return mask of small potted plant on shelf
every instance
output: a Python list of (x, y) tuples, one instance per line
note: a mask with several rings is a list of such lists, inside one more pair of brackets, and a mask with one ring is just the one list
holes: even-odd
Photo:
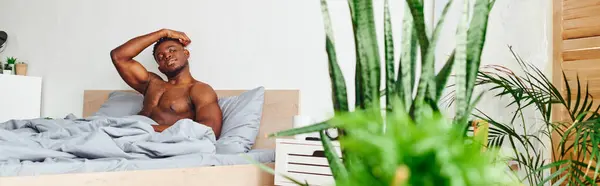
[(3, 70), (3, 74), (8, 75), (12, 75), (12, 67), (8, 64), (4, 64)]
[[(6, 63), (4, 69), (3, 73), (6, 74), (14, 74), (15, 64), (17, 60), (17, 58), (11, 57), (7, 57)], [(9, 70), (11, 71), (6, 71)]]

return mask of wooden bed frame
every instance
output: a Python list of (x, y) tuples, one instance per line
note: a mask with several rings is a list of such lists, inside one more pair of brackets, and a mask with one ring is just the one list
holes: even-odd
[[(250, 186), (270, 186), (274, 185), (274, 176), (262, 170), (251, 164), (245, 165), (203, 167), (172, 169), (144, 170), (128, 171), (106, 172), (59, 174), (34, 176), (0, 177), (0, 186), (29, 186), (46, 185), (75, 186), (81, 185), (90, 186), (113, 186), (117, 185), (138, 186), (183, 186), (196, 185), (229, 186), (239, 185)], [(292, 120), (293, 116), (298, 114), (299, 96), (299, 90), (265, 90), (265, 101), (263, 109), (263, 115), (257, 139), (253, 149), (275, 149), (275, 139), (267, 138), (266, 135), (281, 130), (292, 128)], [(83, 117), (89, 116), (100, 108), (101, 104), (105, 102), (109, 93), (114, 90), (86, 90), (84, 93), (84, 98)], [(216, 90), (219, 97), (238, 95), (247, 90)], [(274, 163), (269, 163), (268, 166), (274, 168)], [(121, 91), (132, 91), (130, 90), (118, 90)]]

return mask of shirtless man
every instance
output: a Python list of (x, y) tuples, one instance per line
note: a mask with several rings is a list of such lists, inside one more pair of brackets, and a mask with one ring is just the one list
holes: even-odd
[[(155, 131), (160, 132), (171, 126), (180, 119), (188, 118), (212, 128), (218, 140), (220, 134), (222, 123), (222, 112), (217, 101), (217, 96), (214, 90), (209, 85), (194, 79), (191, 75), (189, 68), (188, 59), (190, 55), (189, 51), (185, 47), (192, 42), (184, 33), (177, 31), (166, 29), (162, 29), (151, 33), (134, 38), (114, 49), (110, 53), (112, 61), (119, 74), (127, 84), (140, 93), (144, 95), (143, 107), (139, 114), (149, 117), (160, 125), (153, 125)], [(156, 74), (148, 71), (137, 61), (133, 59), (138, 54), (155, 42), (153, 53), (154, 59), (159, 64), (158, 70), (166, 75), (169, 80), (166, 81)]]

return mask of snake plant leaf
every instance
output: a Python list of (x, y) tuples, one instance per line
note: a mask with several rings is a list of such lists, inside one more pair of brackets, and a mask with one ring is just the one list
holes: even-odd
[(392, 100), (395, 95), (394, 80), (395, 82), (394, 53), (393, 34), (392, 30), (391, 19), (389, 9), (389, 5), (388, 0), (385, 0), (384, 5), (384, 35), (385, 53), (385, 57), (386, 61), (385, 62), (386, 82), (385, 86), (386, 86), (385, 92), (386, 96), (386, 109), (388, 112), (392, 110)]
[(413, 20), (414, 28), (415, 28), (420, 47), (421, 51), (421, 56), (425, 56), (429, 47), (429, 40), (427, 35), (427, 31), (425, 26), (424, 9), (423, 0), (406, 0), (408, 6), (407, 6), (410, 10)]
[(349, 110), (346, 85), (345, 79), (337, 61), (337, 57), (335, 49), (335, 45), (331, 21), (326, 0), (321, 0), (321, 9), (323, 17), (324, 25), (326, 33), (326, 49), (328, 56), (329, 75), (330, 75), (332, 91), (332, 98), (334, 110), (339, 113), (340, 112), (348, 112)]
[(455, 91), (456, 97), (455, 101), (456, 105), (456, 109), (455, 124), (461, 125), (460, 128), (463, 125), (467, 125), (467, 109), (469, 101), (467, 97), (466, 89), (467, 85), (467, 53), (467, 32), (469, 0), (464, 0), (463, 7), (461, 19), (457, 29), (456, 49), (455, 60), (456, 84), (455, 82), (456, 89)]
[(269, 137), (274, 137), (291, 136), (299, 134), (302, 134), (316, 132), (323, 130), (329, 129), (335, 127), (332, 125), (327, 121), (319, 123), (303, 127), (295, 128), (290, 129), (281, 131), (275, 133), (269, 134)]
[(319, 131), (320, 137), (323, 147), (324, 153), (327, 159), (334, 178), (338, 183), (340, 182), (344, 182), (350, 179), (347, 171), (339, 156), (338, 156), (332, 143), (328, 136), (326, 135), (324, 131)]
[(455, 51), (453, 51), (449, 58), (444, 65), (440, 71), (436, 76), (436, 84), (435, 82), (436, 87), (435, 102), (439, 102), (440, 99), (443, 93), (443, 91), (446, 86), (449, 77), (450, 77), (453, 67), (455, 60), (454, 61), (455, 55)]
[(380, 60), (376, 34), (372, 0), (351, 0), (351, 10), (354, 17), (354, 25), (355, 31), (354, 35), (355, 39), (355, 45), (357, 56), (357, 74), (356, 89), (363, 91), (357, 97), (357, 106), (362, 109), (371, 108), (377, 108), (380, 103), (380, 89), (381, 79)]
[[(413, 20), (413, 24), (416, 31), (417, 36), (419, 44), (421, 51), (421, 57), (424, 58), (427, 54), (429, 48), (430, 42), (427, 35), (427, 31), (425, 26), (424, 15), (423, 1), (419, 0), (406, 0), (408, 6), (406, 7), (410, 10)], [(430, 76), (433, 74), (423, 73), (431, 70), (427, 68), (431, 65), (425, 64), (425, 60), (422, 60), (422, 72), (417, 89), (417, 94), (410, 108), (411, 116), (417, 120), (416, 116), (421, 116), (420, 112), (424, 112), (422, 109), (425, 102), (425, 92), (427, 88), (427, 85), (431, 82), (428, 76)]]
[[(452, 4), (452, 0), (450, 0), (446, 5), (443, 10), (440, 18), (434, 30), (433, 36), (426, 53), (425, 52), (423, 63), (422, 62), (421, 75), (419, 81), (414, 107), (415, 116), (420, 116), (419, 112), (422, 112), (422, 105), (424, 105), (426, 97), (431, 100), (437, 100), (436, 92), (435, 77), (434, 72), (435, 66), (435, 48), (441, 32), (445, 17), (448, 11), (451, 4)], [(436, 107), (436, 102), (431, 102), (430, 107)]]
[(466, 92), (467, 94), (465, 99), (470, 100), (474, 88), (474, 84), (476, 80), (480, 65), (481, 57), (485, 41), (489, 14), (492, 8), (489, 0), (475, 0), (474, 11), (467, 35), (467, 72), (466, 76), (467, 80)]
[(413, 100), (412, 95), (413, 89), (415, 85), (416, 67), (417, 57), (417, 39), (416, 32), (413, 25), (413, 21), (411, 13), (409, 9), (405, 7), (404, 13), (402, 39), (401, 55), (396, 83), (396, 92), (399, 98), (401, 105), (404, 105), (404, 110), (408, 110), (411, 106)]

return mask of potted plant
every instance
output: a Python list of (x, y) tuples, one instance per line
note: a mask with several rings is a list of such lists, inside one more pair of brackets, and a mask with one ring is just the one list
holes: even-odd
[(7, 75), (11, 75), (13, 74), (13, 70), (11, 65), (9, 64), (4, 64), (4, 67), (2, 68), (3, 72), (3, 74)]
[(16, 75), (20, 75), (25, 76), (27, 75), (27, 70), (28, 66), (27, 63), (20, 61), (22, 62), (18, 62), (15, 66)]
[[(336, 113), (335, 117), (327, 121), (300, 128), (296, 128), (271, 134), (272, 137), (285, 136), (314, 132), (319, 132), (324, 150), (336, 185), (517, 185), (521, 185), (513, 173), (506, 169), (507, 162), (501, 161), (494, 148), (486, 148), (487, 130), (485, 125), (473, 136), (466, 135), (471, 111), (481, 95), (473, 95), (482, 52), (485, 41), (488, 16), (495, 1), (485, 0), (475, 0), (474, 5), (466, 1), (459, 5), (463, 8), (460, 24), (457, 31), (457, 46), (442, 69), (436, 75), (434, 66), (436, 46), (444, 19), (452, 0), (446, 5), (436, 26), (431, 32), (425, 28), (423, 1), (417, 0), (406, 0), (403, 27), (402, 43), (399, 66), (395, 75), (395, 59), (391, 21), (387, 0), (384, 4), (384, 62), (380, 58), (372, 0), (348, 0), (354, 34), (356, 58), (355, 89), (355, 111), (349, 110), (346, 81), (337, 61), (334, 39), (326, 0), (321, 0), (321, 8), (325, 26), (325, 48), (328, 55), (329, 73), (331, 80), (333, 107)], [(439, 109), (440, 99), (453, 68), (455, 72), (456, 113), (452, 120)], [(342, 152), (340, 159), (324, 131), (331, 128), (337, 128), (340, 134), (339, 139)], [(285, 176), (299, 185), (309, 185), (302, 180), (298, 181)], [(420, 59), (420, 77), (417, 77), (417, 59)], [(380, 96), (385, 96), (385, 105), (381, 102)], [(382, 63), (386, 72), (379, 71)], [(386, 88), (382, 91), (379, 86), (383, 83)], [(386, 82), (379, 82), (383, 74)], [(275, 172), (261, 165), (266, 171)]]
[[(562, 82), (553, 82), (537, 67), (530, 63), (525, 61), (509, 47), (510, 51), (520, 68), (512, 69), (499, 65), (491, 65), (485, 66), (480, 70), (476, 84), (497, 97), (506, 97), (510, 99), (510, 103), (504, 106), (514, 109), (512, 116), (507, 119), (491, 117), (482, 112), (477, 114), (477, 117), (490, 123), (490, 133), (488, 146), (501, 146), (505, 144), (511, 152), (513, 158), (521, 169), (519, 177), (531, 185), (546, 185), (550, 183), (557, 185), (596, 185), (600, 177), (600, 123), (600, 107), (592, 96), (587, 80), (582, 80), (576, 75), (573, 80), (567, 79), (567, 75), (563, 72), (564, 90), (554, 85)], [(565, 115), (566, 120), (553, 120), (552, 113), (558, 111)], [(534, 121), (525, 121), (526, 117), (531, 117), (531, 110), (538, 118)], [(550, 153), (540, 150), (540, 146), (553, 149)]]
[[(17, 58), (11, 57), (7, 57), (6, 63), (7, 63), (4, 68), (4, 74), (14, 74), (15, 72), (15, 63), (17, 62)], [(10, 70), (10, 73), (8, 73), (5, 71)]]

